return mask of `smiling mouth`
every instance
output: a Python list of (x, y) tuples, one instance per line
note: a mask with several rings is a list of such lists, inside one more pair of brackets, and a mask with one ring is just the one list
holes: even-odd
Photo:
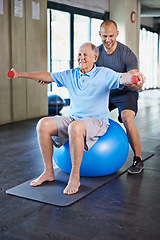
[(111, 42), (105, 42), (106, 47), (107, 46), (110, 46), (111, 44)]

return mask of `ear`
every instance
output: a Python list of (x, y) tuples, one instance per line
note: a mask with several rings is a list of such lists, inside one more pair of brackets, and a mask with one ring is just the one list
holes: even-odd
[(119, 35), (119, 31), (117, 31), (117, 36), (116, 37), (120, 36)]
[(99, 35), (101, 38), (101, 32), (99, 30)]
[(98, 57), (97, 55), (94, 55), (95, 59), (94, 63), (97, 61)]

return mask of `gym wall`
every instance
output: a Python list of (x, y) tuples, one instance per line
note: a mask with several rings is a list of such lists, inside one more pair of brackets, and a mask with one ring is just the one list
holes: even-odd
[[(48, 113), (48, 109), (47, 86), (43, 86), (38, 84), (32, 80), (26, 79), (8, 79), (7, 74), (11, 67), (13, 67), (19, 71), (47, 71), (47, 4), (47, 0), (43, 0), (33, 1), (40, 3), (33, 14), (32, 0), (22, 0), (22, 6), (18, 5), (20, 1), (12, 0), (5, 0), (3, 3), (3, 13), (0, 14), (0, 57), (0, 120), (0, 124), (32, 118), (47, 115)], [(38, 9), (40, 10), (38, 15)]]

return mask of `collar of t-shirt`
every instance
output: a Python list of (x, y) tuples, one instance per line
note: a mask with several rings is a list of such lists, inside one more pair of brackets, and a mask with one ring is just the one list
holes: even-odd
[(93, 69), (90, 71), (86, 73), (82, 73), (80, 69), (79, 68), (78, 80), (78, 84), (80, 89), (84, 91), (88, 87), (88, 83), (89, 84), (91, 79), (94, 77), (96, 69), (96, 66), (94, 65)]
[(79, 70), (79, 77), (83, 77), (86, 76), (90, 77), (94, 76), (94, 72), (96, 71), (96, 65), (94, 65), (94, 66), (91, 71), (90, 71), (86, 73), (82, 73), (80, 69)]

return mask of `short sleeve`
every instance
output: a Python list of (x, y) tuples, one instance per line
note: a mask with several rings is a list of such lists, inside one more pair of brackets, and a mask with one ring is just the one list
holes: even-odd
[(66, 71), (53, 73), (50, 73), (51, 77), (57, 85), (59, 87), (67, 87), (66, 84), (67, 84), (67, 80), (70, 80), (71, 71), (69, 70)]
[(127, 72), (133, 69), (139, 69), (138, 64), (138, 60), (135, 54), (128, 48), (126, 52), (125, 59), (125, 63)]

